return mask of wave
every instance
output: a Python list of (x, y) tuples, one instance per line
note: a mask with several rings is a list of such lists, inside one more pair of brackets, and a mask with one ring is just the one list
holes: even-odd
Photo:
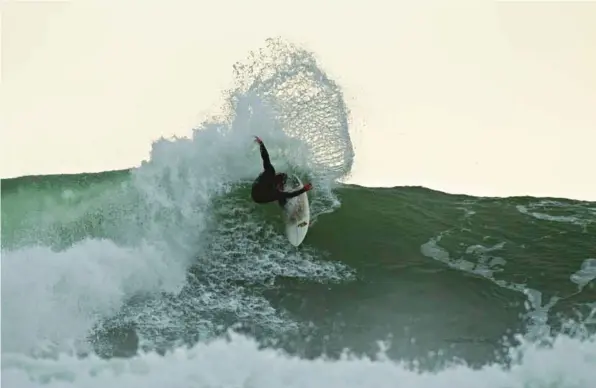
[[(189, 139), (160, 139), (153, 144), (150, 159), (135, 169), (89, 174), (22, 177), (2, 180), (2, 380), (11, 386), (66, 385), (146, 385), (199, 386), (278, 385), (282, 381), (299, 386), (337, 385), (474, 386), (581, 386), (594, 379), (594, 325), (596, 315), (594, 229), (596, 203), (553, 198), (484, 198), (447, 194), (419, 187), (367, 188), (339, 183), (350, 173), (354, 155), (348, 130), (349, 114), (339, 87), (319, 68), (312, 54), (280, 40), (270, 40), (265, 48), (235, 67), (235, 87), (227, 92), (222, 113), (204, 122)], [(248, 192), (262, 165), (252, 135), (263, 137), (277, 170), (296, 173), (316, 186), (310, 195), (314, 225), (299, 249), (286, 243), (278, 207), (252, 204)], [(379, 357), (378, 341), (388, 344)]]

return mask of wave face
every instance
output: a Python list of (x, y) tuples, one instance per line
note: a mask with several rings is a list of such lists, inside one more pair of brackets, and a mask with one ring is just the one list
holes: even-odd
[[(434, 387), (589, 387), (596, 379), (596, 287), (596, 203), (544, 198), (482, 198), (447, 194), (417, 187), (378, 189), (337, 183), (350, 173), (354, 154), (348, 133), (349, 113), (338, 86), (319, 68), (312, 54), (281, 40), (269, 40), (266, 47), (234, 67), (235, 87), (226, 93), (223, 113), (204, 122), (189, 139), (157, 140), (149, 160), (136, 169), (90, 174), (21, 177), (2, 181), (2, 383), (8, 387), (67, 386), (162, 387), (317, 386)], [(263, 137), (277, 170), (296, 173), (316, 186), (310, 194), (314, 223), (304, 243), (297, 249), (286, 242), (277, 205), (256, 205), (250, 201), (250, 185), (263, 166), (252, 135)]]

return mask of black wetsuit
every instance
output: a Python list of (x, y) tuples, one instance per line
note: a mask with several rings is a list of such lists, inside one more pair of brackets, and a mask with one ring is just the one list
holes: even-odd
[(268, 153), (262, 141), (260, 144), (260, 151), (263, 162), (264, 171), (257, 177), (253, 184), (251, 194), (253, 200), (257, 203), (267, 203), (277, 201), (283, 207), (287, 201), (289, 199), (304, 193), (308, 190), (304, 188), (291, 192), (284, 192), (283, 187), (286, 177), (285, 173), (276, 174), (275, 170), (270, 161)]

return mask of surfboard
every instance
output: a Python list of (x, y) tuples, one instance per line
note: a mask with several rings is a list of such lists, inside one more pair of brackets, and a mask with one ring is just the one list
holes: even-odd
[[(286, 236), (291, 244), (297, 247), (302, 243), (308, 231), (310, 220), (310, 211), (308, 197), (307, 193), (304, 193), (288, 200), (283, 210)], [(294, 191), (303, 187), (303, 183), (296, 175), (288, 174), (284, 187), (284, 191)]]

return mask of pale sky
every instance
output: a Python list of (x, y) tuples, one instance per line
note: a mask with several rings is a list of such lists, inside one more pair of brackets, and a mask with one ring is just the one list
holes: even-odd
[(2, 3), (2, 54), (0, 176), (99, 171), (137, 166), (147, 157), (152, 142), (161, 136), (187, 136), (208, 112), (221, 104), (220, 92), (232, 85), (232, 64), (245, 59), (250, 50), (263, 46), (267, 37), (281, 36), (314, 52), (321, 68), (342, 86), (352, 117), (352, 130), (356, 156), (351, 182), (371, 186), (420, 185), (450, 192), (500, 196), (507, 195), (558, 196), (596, 201), (596, 2), (483, 2), (367, 0), (363, 1), (199, 0), (177, 1), (92, 0), (63, 2), (40, 2), (10, 1)]

